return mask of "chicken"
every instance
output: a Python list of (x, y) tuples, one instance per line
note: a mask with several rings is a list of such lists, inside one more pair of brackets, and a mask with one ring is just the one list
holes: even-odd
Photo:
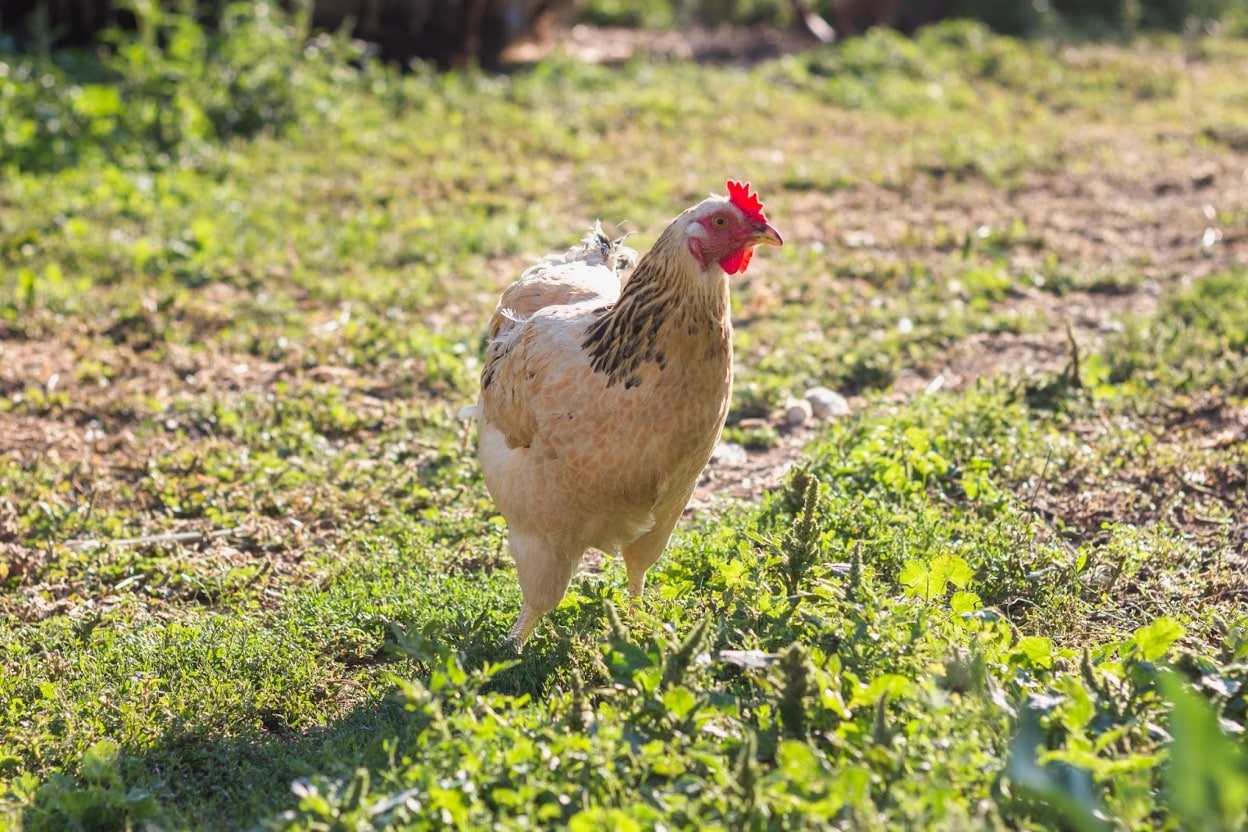
[(587, 548), (622, 554), (632, 596), (641, 596), (647, 570), (658, 560), (720, 435), (728, 411), (733, 371), (728, 275), (746, 271), (756, 244), (782, 246), (782, 236), (766, 220), (760, 202), (747, 183), (727, 182), (728, 196), (712, 196), (678, 215), (620, 285), (636, 254), (595, 227), (581, 246), (539, 262), (504, 292), (490, 325), (479, 400), (462, 415), (478, 419), (479, 456), (486, 484), (507, 524), (509, 546), (524, 598), (509, 641), (519, 651), (543, 615), (560, 602)]

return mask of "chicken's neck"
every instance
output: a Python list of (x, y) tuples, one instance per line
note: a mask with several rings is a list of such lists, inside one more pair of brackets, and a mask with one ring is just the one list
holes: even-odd
[(722, 364), (731, 371), (731, 324), (727, 278), (714, 264), (704, 273), (686, 251), (669, 244), (666, 233), (639, 263), (625, 285), (614, 308), (588, 327), (582, 346), (590, 356), (593, 371), (606, 374), (608, 387), (620, 383), (627, 389), (640, 385), (646, 372), (653, 368), (661, 373), (713, 370), (706, 364)]

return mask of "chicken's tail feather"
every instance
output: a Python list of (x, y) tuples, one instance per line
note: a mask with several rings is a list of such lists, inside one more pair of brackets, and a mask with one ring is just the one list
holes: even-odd
[(522, 275), (522, 279), (538, 273), (552, 266), (574, 263), (583, 263), (594, 266), (603, 266), (610, 269), (619, 275), (635, 266), (638, 258), (637, 251), (623, 244), (627, 236), (612, 240), (602, 229), (601, 221), (595, 221), (594, 227), (583, 238), (581, 244), (570, 248), (565, 253), (548, 255), (525, 271)]
[(527, 316), (521, 314), (516, 310), (510, 307), (499, 307), (494, 314), (514, 324), (522, 324), (527, 320)]
[(543, 308), (593, 301), (601, 305), (613, 304), (619, 295), (626, 271), (632, 268), (637, 260), (637, 252), (623, 244), (623, 238), (611, 240), (598, 222), (579, 244), (562, 253), (548, 255), (524, 271), (519, 279), (504, 291), (486, 333), (491, 343), (520, 329), (527, 320)]

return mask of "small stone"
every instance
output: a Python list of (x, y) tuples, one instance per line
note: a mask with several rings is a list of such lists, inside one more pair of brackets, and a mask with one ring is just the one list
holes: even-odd
[(807, 391), (805, 398), (814, 417), (823, 420), (828, 420), (843, 417), (850, 414), (850, 407), (848, 401), (840, 394), (825, 387), (816, 387)]
[(813, 412), (811, 403), (804, 399), (791, 398), (785, 402), (782, 414), (783, 423), (789, 427), (797, 427), (803, 425), (811, 419)]
[(745, 465), (748, 461), (748, 455), (744, 447), (737, 443), (725, 442), (719, 442), (715, 447), (711, 456), (712, 461), (720, 464), (735, 465)]

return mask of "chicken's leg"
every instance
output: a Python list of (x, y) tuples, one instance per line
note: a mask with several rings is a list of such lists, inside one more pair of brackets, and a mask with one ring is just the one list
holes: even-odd
[(578, 560), (578, 555), (568, 557), (537, 537), (520, 534), (513, 531), (509, 536), (509, 547), (517, 568), (517, 574), (524, 600), (516, 622), (507, 639), (518, 653), (524, 644), (545, 613), (554, 608), (565, 595)]
[(527, 603), (522, 604), (520, 612), (507, 638), (507, 642), (517, 653), (521, 652), (525, 642), (540, 621), (543, 613)]
[(657, 518), (654, 527), (630, 544), (622, 547), (622, 556), (627, 570), (629, 591), (634, 598), (640, 598), (643, 592), (646, 572), (659, 558), (664, 550), (680, 514), (683, 504)]

